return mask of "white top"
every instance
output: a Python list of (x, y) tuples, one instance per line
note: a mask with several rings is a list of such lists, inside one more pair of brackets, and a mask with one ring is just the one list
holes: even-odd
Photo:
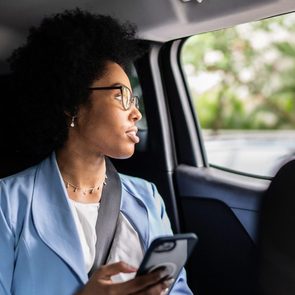
[[(144, 255), (144, 251), (139, 238), (138, 234), (134, 228), (125, 216), (120, 212), (114, 239), (107, 262), (108, 264), (121, 261), (125, 262), (134, 267), (138, 268), (142, 260)], [(116, 282), (120, 282), (129, 280), (133, 278), (136, 273), (119, 273), (118, 275), (112, 276), (112, 281)]]
[[(70, 199), (72, 210), (83, 251), (86, 271), (88, 273), (91, 269), (93, 265), (95, 257), (97, 235), (96, 237), (96, 224), (100, 203), (82, 203), (76, 202)], [(137, 232), (125, 216), (120, 212), (114, 239), (107, 262), (108, 264), (120, 261), (123, 261), (135, 267), (139, 266), (143, 258), (144, 252)], [(135, 273), (121, 273), (112, 277), (113, 282), (119, 282), (128, 280), (134, 277)]]
[(72, 210), (74, 217), (76, 226), (80, 239), (84, 256), (85, 265), (87, 274), (91, 269), (95, 259), (96, 243), (97, 238), (96, 236), (96, 232), (95, 228), (98, 215), (98, 210), (101, 203), (82, 203), (74, 201), (70, 199), (72, 206)]

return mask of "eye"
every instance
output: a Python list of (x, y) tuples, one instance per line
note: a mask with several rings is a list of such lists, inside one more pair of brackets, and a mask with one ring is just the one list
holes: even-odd
[(121, 93), (116, 93), (115, 95), (115, 99), (120, 100), (122, 100), (122, 96)]

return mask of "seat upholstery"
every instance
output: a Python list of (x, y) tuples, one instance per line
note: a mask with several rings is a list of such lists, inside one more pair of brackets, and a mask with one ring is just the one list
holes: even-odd
[(291, 160), (281, 168), (273, 179), (267, 191), (261, 207), (260, 239), (259, 243), (260, 263), (259, 272), (260, 290), (260, 294), (267, 295), (291, 295), (295, 294), (295, 160)]
[(20, 171), (32, 165), (35, 161), (19, 153), (19, 141), (20, 135), (22, 131), (22, 126), (18, 119), (17, 111), (19, 106), (17, 104), (13, 94), (13, 86), (11, 82), (11, 78), (9, 74), (5, 75), (0, 75), (0, 87), (1, 91), (0, 100), (0, 134), (1, 138), (0, 143), (0, 178), (7, 176)]

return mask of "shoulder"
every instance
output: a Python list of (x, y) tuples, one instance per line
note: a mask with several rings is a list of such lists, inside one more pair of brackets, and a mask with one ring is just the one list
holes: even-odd
[(122, 189), (126, 191), (130, 195), (136, 198), (139, 202), (143, 203), (146, 208), (154, 212), (158, 212), (162, 216), (164, 208), (164, 203), (156, 187), (153, 183), (143, 179), (131, 176), (128, 176), (123, 174), (119, 174), (121, 179), (122, 185)]
[(137, 177), (124, 174), (120, 173), (119, 174), (119, 175), (123, 185), (130, 185), (143, 186), (145, 188), (151, 184), (152, 183), (144, 179)]
[(157, 190), (156, 186), (152, 183), (146, 180), (139, 178), (120, 174), (121, 179), (122, 183), (122, 189), (128, 192), (127, 195), (131, 196), (144, 206), (148, 213), (149, 219), (149, 233), (150, 231), (149, 239), (149, 243), (155, 238), (162, 235), (171, 235), (172, 233), (170, 222), (166, 212), (164, 201)]
[(36, 172), (38, 165), (37, 166), (33, 166), (16, 174), (8, 176), (4, 178), (0, 179), (0, 183), (1, 189), (8, 189), (9, 191), (21, 188), (21, 187), (26, 188), (31, 185), (34, 181)]
[(122, 188), (133, 194), (143, 193), (153, 195), (154, 193), (154, 188), (155, 188), (154, 184), (148, 181), (141, 178), (130, 176), (122, 174), (119, 174), (122, 184)]
[(22, 215), (26, 210), (30, 204), (33, 192), (35, 176), (37, 170), (37, 166), (34, 166), (18, 173), (4, 178), (0, 179), (0, 211), (2, 211), (4, 215), (10, 216), (12, 223), (16, 223), (17, 216)]

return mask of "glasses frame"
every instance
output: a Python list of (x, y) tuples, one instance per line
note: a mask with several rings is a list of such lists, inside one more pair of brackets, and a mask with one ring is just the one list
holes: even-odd
[[(139, 108), (139, 98), (138, 96), (134, 96), (130, 89), (126, 86), (122, 85), (118, 86), (114, 86), (96, 87), (90, 87), (87, 89), (92, 90), (113, 90), (120, 89), (121, 93), (121, 98), (115, 97), (116, 99), (120, 100), (123, 107), (126, 111), (130, 109), (133, 104), (138, 110)], [(123, 100), (124, 94), (123, 94), (124, 89), (128, 91), (130, 94), (130, 100), (128, 99), (127, 101), (128, 105), (125, 105), (124, 102), (124, 98)]]

